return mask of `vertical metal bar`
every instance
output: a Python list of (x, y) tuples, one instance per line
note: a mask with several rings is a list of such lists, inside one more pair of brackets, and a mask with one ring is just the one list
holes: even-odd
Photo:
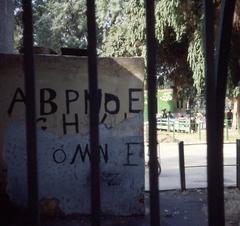
[(201, 142), (201, 123), (200, 122), (197, 124), (195, 125), (198, 125), (199, 139)]
[[(215, 165), (215, 158), (217, 150), (215, 134), (216, 126), (216, 122), (215, 115), (216, 111), (215, 104), (216, 106), (215, 90), (215, 84), (216, 82), (214, 70), (214, 22), (214, 6), (212, 0), (204, 0), (204, 15), (205, 13), (204, 22), (204, 40), (205, 62), (205, 71), (206, 93), (206, 99), (207, 133), (207, 159), (208, 191), (208, 217), (209, 225), (218, 225), (217, 214), (221, 215), (221, 219), (220, 221), (224, 222), (224, 217), (223, 194), (222, 189), (218, 190), (217, 185), (220, 183), (216, 183), (215, 178), (215, 170), (219, 171), (219, 167)], [(217, 206), (219, 202), (217, 198), (219, 196), (220, 198), (220, 204), (221, 205)]]
[(218, 144), (222, 148), (219, 150), (223, 150), (223, 131), (224, 117), (225, 101), (227, 81), (228, 69), (229, 56), (231, 45), (232, 24), (235, 6), (235, 0), (230, 1), (224, 0), (221, 3), (222, 7), (221, 8), (220, 28), (216, 45), (216, 67), (215, 71), (216, 75), (215, 74), (216, 80), (216, 96), (218, 100), (216, 107), (216, 111), (218, 112), (217, 117), (218, 115), (217, 121), (218, 119), (217, 127), (217, 131), (216, 137), (220, 138)]
[(93, 226), (99, 226), (100, 224), (100, 166), (99, 143), (99, 130), (98, 125), (99, 121), (98, 96), (98, 87), (97, 64), (96, 39), (96, 27), (95, 4), (95, 0), (87, 0), (87, 16), (88, 38), (88, 62), (89, 84), (90, 106), (90, 113), (89, 117), (90, 123), (90, 138), (91, 160), (91, 222)]
[(228, 142), (229, 138), (229, 131), (228, 120), (226, 120), (226, 139)]
[(227, 81), (228, 70), (229, 54), (231, 46), (231, 41), (232, 27), (233, 17), (235, 6), (235, 0), (230, 1), (224, 0), (221, 3), (220, 29), (218, 34), (218, 38), (216, 42), (216, 61), (215, 65), (216, 89), (216, 117), (215, 115), (216, 125), (215, 137), (216, 145), (216, 153), (214, 162), (215, 164), (215, 179), (216, 185), (215, 189), (218, 189), (218, 194), (215, 193), (216, 207), (214, 208), (218, 207), (220, 211), (214, 211), (215, 215), (214, 215), (218, 222), (217, 225), (225, 225), (224, 206), (224, 190), (223, 159), (223, 147), (224, 133), (223, 133), (225, 101)]
[(27, 149), (27, 166), (28, 188), (28, 205), (30, 216), (30, 220), (29, 224), (35, 226), (39, 226), (39, 217), (38, 194), (38, 177), (37, 154), (37, 146), (36, 123), (36, 118), (35, 95), (35, 77), (34, 68), (33, 45), (33, 33), (32, 10), (32, 4), (31, 0), (22, 0), (23, 14), (23, 33), (24, 55), (24, 65), (25, 83), (26, 105), (26, 127)]
[(169, 116), (167, 119), (167, 130), (169, 133), (170, 129), (170, 125)]
[(184, 151), (184, 142), (182, 141), (180, 142), (179, 143), (179, 163), (180, 177), (181, 191), (185, 191), (186, 189), (185, 171), (185, 166)]
[(230, 42), (232, 26), (232, 20), (235, 2), (236, 1), (229, 1), (223, 0), (221, 3), (221, 19), (219, 37), (216, 47), (217, 51), (216, 56), (216, 61), (214, 61), (214, 8), (212, 0), (204, 0), (205, 8), (204, 31), (205, 41), (204, 39), (205, 58), (205, 67), (206, 89), (206, 96), (207, 104), (206, 108), (207, 118), (207, 140), (208, 146), (207, 151), (208, 173), (208, 221), (210, 226), (215, 225), (222, 226), (220, 225), (225, 225), (224, 206), (223, 179), (223, 130), (224, 110), (224, 106), (226, 87), (226, 83), (228, 60), (230, 46)]
[(158, 175), (157, 144), (156, 121), (157, 104), (156, 85), (156, 46), (155, 29), (155, 25), (154, 0), (145, 0), (146, 10), (146, 22), (147, 44), (147, 75), (148, 97), (148, 109), (149, 131), (149, 137), (150, 171), (150, 220), (151, 226), (160, 226), (160, 217), (159, 196), (158, 179)]
[(240, 141), (238, 138), (236, 141), (236, 176), (237, 188), (240, 189)]
[(237, 116), (237, 126), (238, 134), (240, 132), (239, 128), (240, 130), (240, 122), (239, 124), (240, 120), (239, 122), (239, 116)]
[(175, 140), (175, 118), (173, 121), (173, 140)]

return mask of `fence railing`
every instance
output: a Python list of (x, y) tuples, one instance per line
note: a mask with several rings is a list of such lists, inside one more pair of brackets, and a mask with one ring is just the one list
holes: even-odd
[[(174, 140), (176, 138), (176, 134), (174, 133), (198, 133), (198, 138), (200, 142), (203, 138), (206, 138), (206, 126), (204, 121), (197, 122), (194, 120), (183, 118), (175, 119), (177, 118), (157, 118), (157, 129), (161, 131), (165, 131), (172, 132), (172, 136)], [(224, 138), (227, 142), (231, 137), (230, 135), (231, 135), (230, 131), (234, 131), (234, 132), (239, 134), (240, 132), (239, 128), (233, 128), (232, 121), (233, 120), (229, 120), (225, 119), (224, 122)]]
[(157, 121), (157, 129), (162, 130), (172, 131), (177, 132), (183, 132), (190, 133), (192, 129), (194, 132), (196, 124), (196, 123), (192, 121), (189, 119), (181, 119), (163, 118), (158, 118)]
[[(206, 168), (207, 166), (207, 164), (192, 165), (186, 165), (185, 162), (185, 146), (199, 145), (203, 145), (203, 143), (199, 144), (184, 144), (184, 142), (182, 141), (178, 143), (179, 162), (179, 169), (180, 181), (181, 191), (185, 191), (187, 189), (186, 184), (186, 178), (185, 169), (188, 168)], [(240, 140), (236, 140), (236, 143), (226, 143), (226, 145), (229, 144), (236, 144), (236, 164), (224, 164), (223, 167), (234, 166), (236, 167), (236, 186), (239, 190), (240, 188)]]

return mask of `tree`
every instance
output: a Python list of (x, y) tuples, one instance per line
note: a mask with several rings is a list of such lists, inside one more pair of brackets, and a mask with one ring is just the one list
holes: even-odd
[[(67, 0), (69, 1), (61, 0), (34, 0), (33, 3), (34, 32), (34, 44), (39, 46), (43, 46), (58, 50), (62, 47), (68, 47), (87, 48), (87, 32), (86, 9), (86, 1), (82, 0)], [(20, 0), (16, 0), (15, 3), (16, 33), (16, 45), (17, 47), (21, 46), (22, 33), (22, 29), (21, 18), (22, 17), (21, 2)]]
[[(87, 48), (87, 29), (86, 6), (86, 0), (35, 0), (33, 3), (34, 33), (34, 37), (35, 45), (40, 46), (48, 47), (58, 51), (62, 47), (66, 47)], [(105, 0), (100, 0), (96, 2), (97, 13), (96, 17), (97, 21), (97, 37), (98, 45), (100, 46), (106, 34), (106, 30), (114, 24), (122, 19), (122, 11), (126, 4), (126, 1), (113, 0), (109, 1)], [(15, 46), (19, 48), (22, 44), (22, 23), (21, 19), (22, 17), (21, 0), (15, 0), (15, 18), (16, 22), (15, 35)]]
[(230, 101), (230, 104), (226, 107), (232, 108), (233, 106), (233, 124), (232, 128), (234, 129), (238, 129), (240, 125), (240, 86), (239, 82), (240, 80), (239, 76), (240, 72), (240, 2), (236, 0), (236, 4), (234, 17), (232, 35), (232, 39), (231, 44), (232, 44), (230, 56), (229, 73), (228, 79), (227, 96)]
[[(204, 65), (202, 43), (202, 25), (203, 21), (202, 6), (202, 1), (188, 0), (156, 0), (156, 27), (157, 49), (157, 74), (159, 83), (166, 79), (174, 82), (176, 91), (179, 96), (200, 95), (204, 94)], [(100, 56), (146, 56), (145, 15), (144, 0), (96, 0), (97, 7), (98, 39), (98, 50)], [(86, 1), (80, 0), (33, 0), (34, 16), (34, 30), (35, 44), (57, 49), (61, 47), (72, 47), (87, 48)], [(228, 93), (230, 97), (234, 97), (238, 96), (238, 76), (240, 68), (239, 61), (240, 41), (239, 27), (240, 29), (240, 3), (237, 1), (233, 32), (231, 59), (229, 70), (230, 76)], [(17, 23), (16, 30), (16, 43), (21, 39), (21, 24), (20, 22), (21, 12), (19, 4), (20, 0), (16, 0), (16, 6), (15, 14)], [(219, 11), (221, 0), (215, 0), (216, 15), (219, 15)], [(216, 29), (218, 20), (216, 16)]]
[[(157, 53), (158, 53), (157, 60), (158, 71), (160, 83), (166, 77), (170, 80), (174, 81), (176, 92), (182, 95), (182, 91), (186, 91), (185, 94), (187, 96), (191, 93), (196, 94), (190, 85), (194, 85), (197, 95), (203, 95), (205, 86), (204, 70), (203, 39), (202, 26), (203, 22), (202, 1), (186, 0), (156, 0), (156, 36), (158, 44)], [(109, 28), (106, 33), (106, 37), (103, 41), (102, 52), (105, 56), (141, 56), (145, 57), (145, 44), (146, 40), (145, 33), (145, 23), (144, 0), (128, 0), (123, 13), (123, 19)], [(238, 75), (240, 71), (239, 59), (240, 47), (240, 2), (237, 1), (233, 30), (232, 47), (231, 57), (229, 71), (230, 75), (229, 84), (228, 95), (234, 97), (240, 96), (238, 81)], [(214, 1), (216, 13), (215, 24), (216, 30), (218, 28), (221, 0)]]
[(124, 8), (116, 16), (118, 19), (113, 22), (106, 30), (105, 33), (100, 52), (104, 56), (140, 56), (144, 55), (145, 49), (143, 43), (145, 39), (145, 11), (143, 1), (137, 1), (127, 1)]
[(22, 45), (23, 32), (22, 23), (22, 13), (21, 0), (15, 0), (14, 5), (15, 3), (14, 14), (15, 23), (14, 40), (14, 47), (15, 49), (19, 49)]
[[(157, 49), (157, 66), (158, 80), (160, 84), (166, 78), (174, 82), (177, 95), (180, 96), (187, 96), (195, 94), (196, 90), (192, 88), (193, 83), (200, 94), (202, 90), (201, 87), (203, 83), (203, 58), (198, 53), (202, 54), (200, 32), (201, 27), (198, 22), (202, 19), (198, 9), (202, 6), (196, 1), (187, 1), (189, 2), (178, 0), (158, 0), (156, 3), (156, 27)], [(144, 0), (129, 0), (122, 13), (122, 20), (118, 21), (106, 30), (106, 37), (103, 41), (101, 50), (101, 54), (105, 56), (141, 56), (145, 57), (146, 53), (145, 19)]]
[(86, 2), (82, 0), (68, 0), (70, 1), (60, 0), (57, 1), (53, 0), (49, 0), (47, 1), (42, 1), (36, 5), (34, 14), (35, 18), (34, 29), (35, 27), (35, 40), (37, 44), (50, 47), (54, 49), (58, 49), (62, 47), (69, 47), (86, 48), (87, 44), (87, 36), (86, 13)]
[[(181, 0), (158, 0), (156, 3), (156, 35), (158, 42), (158, 47), (157, 51), (158, 57), (158, 77), (160, 82), (164, 76), (175, 82), (178, 95), (184, 95), (189, 96), (193, 89), (191, 88), (193, 81), (196, 87), (200, 87), (199, 82), (203, 76), (199, 75), (203, 71), (199, 63), (194, 60), (194, 53), (199, 51), (200, 45), (190, 44), (197, 42), (193, 38), (199, 34), (196, 32), (196, 18), (198, 18), (197, 10), (193, 13), (191, 4), (183, 4)], [(114, 0), (110, 1), (104, 0), (98, 0), (97, 5), (98, 39), (99, 53), (102, 56), (146, 56), (145, 15), (144, 0)], [(86, 48), (87, 44), (86, 11), (85, 1), (81, 0), (35, 0), (33, 5), (34, 11), (34, 36), (36, 45), (48, 47), (55, 49), (62, 47), (73, 47)], [(21, 31), (20, 21), (21, 14), (21, 10), (16, 10), (16, 16), (18, 23), (17, 30)], [(194, 69), (193, 77), (198, 79), (192, 80), (192, 73), (191, 68)], [(194, 3), (194, 6), (198, 4)]]

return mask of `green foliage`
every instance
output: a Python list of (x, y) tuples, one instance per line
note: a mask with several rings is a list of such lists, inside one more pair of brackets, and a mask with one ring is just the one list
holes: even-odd
[(235, 97), (235, 98), (240, 96), (240, 86), (237, 86), (233, 88), (233, 97)]
[(194, 32), (193, 39), (190, 41), (188, 51), (188, 56), (187, 58), (190, 66), (192, 70), (192, 75), (194, 82), (194, 86), (196, 87), (198, 94), (201, 94), (202, 90), (204, 86), (204, 62), (203, 49), (203, 45), (202, 41), (203, 41), (201, 34), (201, 31), (197, 30)]
[(15, 5), (14, 14), (15, 24), (14, 41), (14, 47), (17, 49), (21, 47), (22, 45), (23, 34), (22, 23), (22, 14), (21, 1), (19, 0), (15, 0)]
[(180, 13), (181, 9), (181, 0), (158, 0), (156, 4), (155, 14), (156, 16), (156, 36), (159, 41), (160, 42), (164, 40), (164, 32), (167, 26), (168, 27), (174, 28), (173, 29), (176, 34), (176, 40), (178, 40), (179, 41), (182, 35), (186, 30), (186, 23), (184, 23), (185, 17), (185, 13)]
[(144, 51), (143, 44), (145, 40), (145, 17), (144, 0), (131, 0), (125, 3), (126, 7), (122, 8), (121, 12), (119, 12), (118, 17), (119, 19), (114, 21), (106, 30), (100, 52), (101, 55), (106, 56), (142, 56)]
[[(164, 81), (169, 81), (175, 85), (176, 93), (180, 96), (196, 95), (196, 90), (198, 95), (202, 94), (204, 90), (204, 67), (202, 37), (202, 1), (188, 0), (156, 0), (155, 11), (156, 25), (157, 53), (157, 72), (159, 82)], [(146, 38), (145, 11), (144, 0), (98, 0), (96, 3), (96, 8), (98, 51), (100, 56), (137, 56), (146, 57)], [(66, 47), (87, 48), (87, 42), (86, 0), (33, 0), (34, 22), (34, 33), (35, 45), (48, 47), (57, 50), (62, 47)], [(231, 56), (228, 87), (227, 94), (230, 97), (235, 97), (240, 95), (240, 89), (238, 85), (238, 79), (240, 71), (239, 57), (240, 45), (240, 24), (239, 20), (240, 16), (240, 3), (237, 1), (235, 20), (235, 25), (233, 31), (233, 46)], [(14, 39), (16, 49), (22, 46), (22, 24), (21, 19), (22, 15), (21, 4), (21, 0), (15, 0), (15, 32)]]
[[(182, 81), (189, 82), (188, 86), (192, 86), (192, 81), (189, 77), (190, 72), (194, 80), (194, 85), (200, 94), (203, 87), (203, 58), (201, 40), (199, 25), (201, 16), (199, 9), (201, 6), (200, 2), (179, 0), (157, 0), (156, 3), (155, 13), (156, 19), (156, 36), (158, 44), (157, 54), (158, 74), (165, 74), (169, 79), (174, 81), (174, 83), (179, 85)], [(145, 20), (145, 15), (144, 0), (130, 0), (125, 2), (126, 6), (121, 15), (122, 19), (114, 23), (107, 29), (102, 45), (101, 51), (101, 55), (108, 56), (141, 56), (145, 58), (146, 51)]]
[(86, 14), (86, 5), (85, 1), (81, 0), (68, 0), (70, 1), (60, 0), (57, 1), (53, 0), (48, 0), (43, 4), (39, 4), (36, 9), (35, 14), (35, 28), (36, 36), (35, 40), (37, 44), (50, 47), (54, 49), (58, 49), (61, 47), (71, 47), (86, 48), (87, 42), (87, 37)]
[[(62, 47), (71, 47), (86, 48), (87, 44), (87, 32), (86, 9), (86, 0), (34, 0), (33, 3), (34, 34), (34, 44), (39, 46), (43, 46), (51, 48), (57, 50)], [(22, 37), (22, 22), (21, 24), (22, 17), (21, 0), (15, 0), (15, 18), (16, 22), (15, 35), (15, 46), (18, 47), (22, 45), (21, 41)]]
[(228, 78), (227, 85), (226, 96), (231, 99), (234, 98), (240, 97), (240, 86), (238, 82), (238, 84), (234, 84), (233, 82), (232, 75), (234, 72), (232, 71), (234, 71), (231, 62), (230, 65), (228, 72)]
[[(166, 76), (170, 80), (174, 81), (177, 87), (183, 87), (185, 83), (189, 83), (187, 87), (191, 87), (192, 83), (200, 94), (204, 87), (203, 58), (201, 28), (201, 1), (187, 0), (156, 0), (155, 14), (156, 20), (157, 58), (158, 75)], [(96, 0), (98, 32), (98, 51), (100, 56), (140, 56), (145, 58), (146, 54), (146, 38), (145, 11), (144, 0)], [(49, 47), (57, 50), (61, 47), (68, 47), (87, 48), (87, 42), (86, 0), (33, 0), (34, 14), (34, 32), (35, 44), (41, 46)], [(20, 0), (16, 0), (16, 6), (15, 14), (16, 22), (16, 28), (15, 37), (16, 45), (20, 46), (22, 36)]]

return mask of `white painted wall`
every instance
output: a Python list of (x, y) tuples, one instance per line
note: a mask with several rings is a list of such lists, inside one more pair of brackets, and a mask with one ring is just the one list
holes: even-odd
[[(90, 178), (88, 113), (89, 102), (86, 97), (87, 89), (87, 57), (40, 56), (36, 56), (35, 62), (36, 66), (37, 97), (38, 129), (38, 151), (40, 200), (53, 199), (59, 200), (59, 207), (67, 214), (78, 213), (85, 214), (90, 213)], [(100, 58), (98, 66), (99, 72), (99, 97), (101, 98), (100, 115), (101, 173), (101, 187), (102, 209), (105, 214), (121, 215), (144, 214), (144, 160), (143, 137), (143, 80), (144, 66), (142, 58)], [(0, 119), (0, 152), (3, 156), (1, 168), (7, 170), (7, 175), (2, 175), (2, 179), (6, 181), (6, 189), (12, 200), (21, 205), (26, 205), (27, 200), (26, 163), (26, 153), (24, 107), (24, 98), (22, 60), (22, 55), (0, 55), (0, 88), (1, 92), (0, 99), (1, 106)]]

